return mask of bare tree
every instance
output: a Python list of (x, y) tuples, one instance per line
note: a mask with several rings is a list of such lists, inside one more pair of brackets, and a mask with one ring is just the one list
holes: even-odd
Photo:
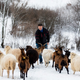
[[(6, 2), (2, 2), (2, 1), (0, 2), (0, 11), (1, 11), (1, 17), (2, 17), (1, 23), (2, 22), (2, 43), (1, 43), (2, 48), (4, 48), (4, 39), (5, 39), (5, 33), (4, 33), (4, 30), (6, 30), (6, 25), (5, 25), (5, 21), (8, 21), (6, 20), (6, 16), (8, 16), (9, 15), (9, 6), (7, 5), (7, 0), (6, 0)], [(7, 23), (7, 22), (6, 23)]]

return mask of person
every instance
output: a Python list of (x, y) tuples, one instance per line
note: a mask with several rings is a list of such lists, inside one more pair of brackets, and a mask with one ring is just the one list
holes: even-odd
[[(41, 43), (42, 45), (46, 44), (45, 47), (47, 50), (47, 45), (49, 45), (49, 39), (50, 41), (49, 32), (48, 30), (44, 28), (42, 24), (38, 24), (38, 28), (35, 34), (36, 43), (36, 47), (39, 48), (40, 46), (41, 45), (37, 43)], [(42, 55), (40, 53), (39, 58), (40, 63), (43, 63)]]

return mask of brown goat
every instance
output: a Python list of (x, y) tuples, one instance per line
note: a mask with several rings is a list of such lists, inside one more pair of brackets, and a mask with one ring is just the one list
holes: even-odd
[(43, 51), (43, 49), (44, 49), (46, 44), (43, 45), (40, 43), (37, 43), (42, 46), (38, 48), (35, 48), (35, 49), (38, 53), (39, 56)]
[[(41, 43), (37, 43), (41, 45), (41, 47), (37, 48), (34, 49), (38, 52), (38, 56), (39, 55), (43, 52), (43, 48), (44, 49), (46, 44), (42, 45)], [(38, 59), (37, 61), (37, 65), (39, 65)]]
[[(62, 52), (62, 49), (60, 49), (56, 48), (53, 56), (53, 64), (55, 60), (55, 66), (56, 72), (58, 68), (60, 73), (61, 73), (61, 71), (63, 68), (64, 65), (66, 69), (68, 74), (69, 74), (68, 65), (69, 65), (68, 60), (68, 59), (67, 55), (62, 55), (64, 54), (60, 52)], [(54, 67), (54, 64), (53, 65)]]
[(59, 60), (58, 67), (60, 71), (59, 71), (61, 74), (61, 71), (63, 68), (64, 65), (66, 69), (68, 74), (69, 74), (68, 66), (69, 66), (67, 55), (61, 55), (60, 57), (59, 55)]
[(20, 71), (20, 77), (23, 78), (24, 78), (24, 80), (25, 80), (25, 74), (26, 72), (26, 78), (27, 76), (27, 72), (29, 69), (30, 68), (29, 57), (27, 57), (24, 51), (24, 49), (21, 49), (21, 54), (18, 59), (19, 64), (18, 64)]
[(53, 66), (54, 68), (54, 64), (55, 58), (57, 58), (58, 55), (62, 55), (63, 53), (62, 48), (60, 46), (59, 48), (55, 48), (54, 47), (55, 51), (52, 56), (53, 60), (52, 68)]

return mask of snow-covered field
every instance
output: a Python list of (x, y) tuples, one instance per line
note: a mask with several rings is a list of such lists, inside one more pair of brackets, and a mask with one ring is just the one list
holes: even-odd
[[(46, 68), (44, 65), (44, 63), (42, 64), (37, 65), (37, 63), (35, 63), (35, 68), (34, 69), (30, 68), (30, 70), (28, 72), (28, 78), (27, 76), (26, 80), (80, 80), (80, 72), (76, 72), (75, 76), (74, 74), (73, 76), (73, 70), (72, 72), (70, 65), (69, 68), (69, 74), (67, 74), (67, 72), (65, 68), (63, 70), (61, 74), (60, 73), (55, 71), (55, 70), (56, 69), (51, 67), (52, 63), (52, 61), (50, 61), (50, 63), (48, 67)], [(20, 74), (18, 66), (18, 64), (16, 64), (16, 68), (14, 74), (14, 80), (18, 80), (22, 80), (19, 75)], [(10, 73), (10, 78), (8, 79), (7, 76), (7, 72), (8, 71), (4, 70), (3, 77), (0, 77), (0, 80), (9, 80), (13, 80), (12, 77), (11, 70)], [(70, 51), (72, 52), (76, 52), (78, 54), (80, 53), (77, 51)], [(3, 53), (4, 52), (4, 54), (5, 54), (4, 50), (2, 49), (0, 49)]]

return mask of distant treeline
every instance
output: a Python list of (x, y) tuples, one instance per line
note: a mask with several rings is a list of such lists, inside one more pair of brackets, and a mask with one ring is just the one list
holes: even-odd
[[(79, 27), (78, 23), (80, 20), (79, 18), (80, 14), (79, 15), (80, 10), (80, 6), (78, 4), (80, 3), (75, 4), (77, 5), (68, 4), (64, 7), (66, 8), (61, 8), (56, 10), (55, 12), (55, 10), (51, 10), (47, 8), (45, 10), (44, 8), (38, 9), (27, 7), (27, 3), (28, 5), (27, 1), (26, 3), (21, 5), (22, 6), (17, 6), (20, 4), (20, 0), (14, 0), (17, 1), (16, 5), (13, 0), (10, 0), (6, 2), (0, 2), (0, 9), (3, 15), (5, 13), (5, 17), (6, 16), (11, 16), (12, 18), (12, 26), (13, 24), (11, 34), (15, 36), (24, 37), (29, 33), (30, 35), (30, 33), (34, 34), (36, 29), (37, 29), (37, 25), (38, 23), (42, 23), (44, 26), (45, 27), (48, 29), (51, 35), (55, 33), (56, 31), (60, 30), (66, 26), (67, 28), (67, 24), (70, 29), (77, 27), (77, 28)], [(4, 11), (4, 6), (6, 6), (5, 8), (5, 12)], [(73, 13), (74, 11), (74, 15)], [(73, 18), (72, 16), (73, 14)], [(73, 23), (74, 22), (76, 23)], [(70, 28), (71, 27), (73, 28)]]

